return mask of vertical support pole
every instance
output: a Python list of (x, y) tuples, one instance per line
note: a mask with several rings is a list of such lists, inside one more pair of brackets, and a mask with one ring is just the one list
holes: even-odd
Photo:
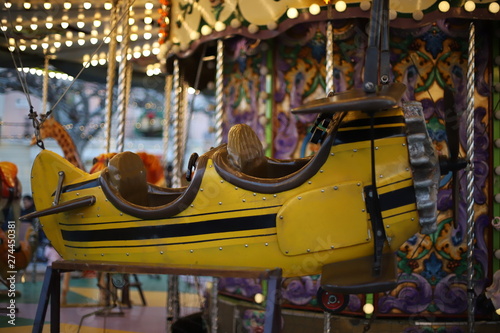
[(274, 100), (273, 96), (274, 90), (274, 74), (275, 76), (274, 67), (274, 44), (271, 39), (268, 41), (269, 47), (267, 53), (267, 65), (268, 71), (265, 76), (266, 94), (266, 113), (265, 136), (266, 144), (265, 155), (272, 158), (273, 150), (273, 114)]
[(168, 156), (169, 136), (171, 112), (171, 104), (172, 82), (172, 75), (167, 75), (165, 80), (165, 88), (164, 93), (165, 97), (164, 110), (163, 129), (162, 134), (163, 150), (162, 163), (165, 173), (165, 177), (167, 177), (166, 172), (168, 165)]
[(168, 279), (167, 311), (167, 322), (166, 333), (170, 333), (172, 324), (179, 318), (179, 314), (180, 310), (179, 305), (179, 275), (168, 275)]
[(41, 290), (36, 313), (32, 330), (32, 333), (42, 333), (46, 314), (51, 294), (53, 278), (52, 277), (54, 273), (52, 267), (48, 266), (45, 272), (44, 279)]
[(51, 279), (50, 286), (51, 284), (50, 293), (50, 297), (51, 311), (50, 318), (51, 316), (51, 321), (50, 325), (51, 333), (60, 333), (60, 270), (53, 270), (51, 275)]
[(190, 118), (189, 105), (189, 95), (188, 91), (189, 85), (185, 81), (181, 75), (182, 88), (182, 92), (181, 111), (180, 125), (181, 131), (180, 154), (180, 158), (179, 165), (183, 165), (184, 161), (184, 158), (186, 150), (188, 136), (189, 116)]
[(281, 291), (282, 269), (276, 269), (269, 273), (267, 296), (266, 299), (265, 319), (264, 328), (264, 333), (276, 333), (280, 332), (281, 328), (281, 314), (280, 297)]
[(324, 313), (324, 323), (323, 332), (326, 333), (330, 333), (331, 331), (331, 313), (330, 313), (326, 311)]
[(181, 88), (179, 62), (177, 58), (174, 61), (173, 77), (174, 103), (173, 138), (174, 136), (173, 157), (172, 184), (173, 187), (180, 187), (181, 184), (180, 179), (180, 174), (181, 174), (179, 162), (180, 160), (180, 128), (181, 106), (182, 86)]
[(468, 164), (466, 172), (467, 184), (467, 254), (467, 291), (468, 296), (467, 300), (468, 310), (468, 328), (470, 333), (474, 332), (475, 309), (476, 307), (475, 300), (474, 285), (473, 281), (474, 277), (474, 260), (473, 256), (474, 248), (475, 231), (474, 218), (474, 139), (475, 132), (474, 129), (474, 102), (475, 80), (474, 69), (475, 71), (475, 29), (473, 21), (469, 29), (469, 42), (468, 57), (467, 80), (467, 145), (467, 160)]
[[(326, 75), (325, 79), (326, 87), (326, 94), (328, 95), (334, 91), (334, 79), (333, 70), (334, 72), (333, 63), (333, 26), (331, 21), (327, 21), (326, 42)], [(329, 4), (329, 13), (331, 10)]]
[[(493, 141), (500, 139), (500, 41), (498, 37), (500, 37), (500, 22), (497, 21), (493, 28), (496, 33), (497, 38), (492, 38), (492, 57), (495, 61), (495, 64), (492, 69), (492, 82), (495, 88), (495, 89), (492, 93), (492, 115), (491, 119), (493, 126)], [(495, 200), (493, 200), (493, 214), (495, 221), (500, 215), (500, 202), (496, 200), (496, 195), (500, 193), (500, 176), (495, 172), (492, 184), (493, 188), (493, 193), (495, 196)], [(500, 249), (500, 231), (493, 227), (493, 241), (492, 246), (493, 250)], [(493, 168), (500, 166), (500, 148), (495, 145), (493, 147)], [(492, 272), (495, 272), (500, 269), (500, 260), (493, 257)]]
[(42, 112), (44, 115), (47, 111), (48, 93), (48, 88), (49, 74), (48, 76), (49, 70), (49, 61), (50, 57), (49, 55), (45, 55), (44, 62), (44, 73), (43, 77), (42, 96)]
[(210, 312), (210, 318), (211, 328), (210, 333), (216, 333), (218, 329), (218, 284), (219, 278), (217, 277), (213, 277), (211, 293)]
[[(105, 134), (106, 148), (106, 153), (110, 152), (111, 139), (112, 117), (113, 102), (114, 88), (116, 73), (116, 56), (117, 42), (116, 37), (117, 33), (115, 28), (111, 32), (110, 37), (108, 59), (108, 64), (106, 92), (106, 120), (105, 124), (106, 128)], [(111, 11), (111, 26), (116, 26), (118, 18), (118, 0), (113, 0), (113, 7)]]
[(215, 114), (216, 142), (216, 146), (222, 144), (223, 140), (223, 77), (223, 71), (224, 43), (220, 38), (217, 42), (216, 65), (216, 101)]
[(131, 0), (125, 0), (122, 4), (121, 13), (123, 13), (123, 19), (121, 23), (123, 40), (120, 44), (120, 57), (121, 57), (118, 70), (118, 91), (117, 102), (118, 110), (117, 145), (117, 152), (123, 152), (124, 150), (125, 124), (126, 114), (128, 103), (128, 95), (127, 90), (128, 84), (131, 79), (129, 71), (130, 65), (128, 58), (128, 53), (130, 42), (130, 27), (129, 23)]

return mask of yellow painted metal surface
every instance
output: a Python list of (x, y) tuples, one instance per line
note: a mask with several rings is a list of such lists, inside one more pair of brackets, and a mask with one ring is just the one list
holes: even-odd
[(320, 187), (303, 193), (287, 201), (278, 212), (277, 221), (278, 241), (281, 251), (286, 255), (295, 255), (341, 248), (366, 243), (370, 240), (370, 232), (369, 216), (365, 208), (363, 189), (363, 184), (358, 181), (340, 183), (332, 186)]
[[(220, 177), (209, 158), (201, 185), (194, 201), (179, 214), (164, 219), (142, 220), (119, 211), (105, 196), (98, 183), (99, 174), (90, 175), (74, 167), (59, 156), (49, 151), (42, 151), (34, 161), (32, 188), (37, 209), (51, 208), (60, 170), (65, 172), (64, 186), (72, 189), (61, 194), (61, 203), (93, 194), (97, 202), (91, 206), (40, 218), (45, 232), (58, 252), (67, 260), (88, 260), (183, 265), (224, 266), (243, 266), (259, 268), (282, 267), (284, 276), (319, 274), (323, 265), (373, 254), (372, 230), (368, 215), (364, 212), (363, 187), (371, 184), (369, 142), (362, 142), (332, 146), (329, 157), (317, 174), (301, 185), (291, 190), (272, 194), (256, 193), (233, 185)], [(383, 176), (376, 177), (382, 193), (412, 185), (408, 161), (395, 160), (394, 156), (407, 156), (406, 140), (403, 136), (376, 140), (377, 173)], [(419, 226), (415, 204), (382, 211), (391, 243), (398, 246), (417, 231)], [(175, 235), (168, 234), (180, 228), (185, 232)], [(297, 200), (300, 195), (306, 200)], [(279, 215), (286, 217), (281, 222)]]

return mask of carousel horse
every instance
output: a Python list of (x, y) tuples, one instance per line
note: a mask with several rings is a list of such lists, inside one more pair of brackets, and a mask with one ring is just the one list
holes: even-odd
[[(144, 152), (137, 152), (136, 154), (140, 157), (146, 169), (146, 178), (147, 182), (159, 186), (165, 186), (165, 178), (163, 168), (160, 159), (155, 155)], [(99, 155), (93, 159), (93, 165), (89, 172), (92, 174), (101, 171), (107, 167), (110, 160), (118, 153), (104, 153)]]
[[(18, 171), (17, 167), (14, 163), (3, 161), (0, 165), (0, 224), (3, 227), (0, 231), (0, 274), (1, 278), (5, 278), (8, 271), (17, 271), (26, 268), (31, 260), (35, 248), (34, 239), (34, 229), (30, 226), (24, 231), (24, 235), (21, 235), (21, 229), (19, 221), (21, 206), (21, 199), (22, 187), (17, 175)], [(8, 223), (10, 216), (14, 224)]]

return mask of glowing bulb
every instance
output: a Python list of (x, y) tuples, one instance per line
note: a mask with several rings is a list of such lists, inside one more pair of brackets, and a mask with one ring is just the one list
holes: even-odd
[(448, 12), (450, 8), (450, 5), (448, 1), (441, 1), (438, 6), (439, 10), (444, 13), (444, 12)]
[(47, 29), (52, 29), (53, 25), (53, 20), (52, 16), (48, 16), (46, 20), (45, 25)]
[(46, 10), (50, 10), (52, 6), (52, 5), (51, 3), (46, 1), (47, 2), (44, 2), (43, 6)]
[(290, 19), (294, 19), (298, 17), (299, 15), (299, 13), (297, 9), (293, 7), (290, 7), (287, 11), (287, 15)]
[(239, 19), (235, 18), (233, 18), (230, 23), (230, 26), (235, 29), (239, 28), (241, 25), (241, 21)]
[(466, 1), (464, 5), (464, 9), (468, 12), (470, 12), (474, 11), (476, 6), (474, 1)]
[(85, 9), (87, 10), (90, 9), (92, 6), (91, 2), (87, 1), (83, 3), (84, 10)]
[(309, 12), (313, 15), (318, 15), (321, 11), (321, 7), (317, 4), (312, 4), (309, 8)]
[(63, 15), (62, 19), (61, 26), (63, 29), (67, 29), (69, 25), (68, 21), (68, 17), (67, 15)]
[(364, 11), (368, 11), (371, 7), (371, 5), (370, 1), (361, 1), (360, 4), (360, 9)]
[(424, 13), (420, 10), (416, 10), (418, 11), (413, 12), (412, 16), (414, 20), (419, 21), (423, 19), (424, 15)]
[(374, 308), (373, 304), (369, 303), (366, 303), (363, 307), (363, 312), (364, 310), (365, 314), (372, 314), (374, 310)]
[[(493, 14), (497, 14), (500, 10), (500, 6), (497, 2), (493, 2), (489, 4), (488, 8), (489, 12)], [(499, 311), (498, 309), (497, 311)]]
[(65, 44), (67, 47), (71, 47), (73, 45), (73, 41), (69, 40), (67, 40), (66, 39)]
[(254, 301), (259, 304), (263, 302), (264, 300), (264, 298), (263, 294), (259, 293), (256, 293), (254, 297)]
[(226, 26), (223, 22), (219, 21), (215, 22), (214, 28), (217, 32), (221, 32), (221, 31), (225, 30)]
[(31, 7), (31, 3), (29, 2), (24, 2), (23, 7), (27, 10), (29, 10)]
[(201, 34), (205, 36), (210, 34), (212, 33), (212, 29), (211, 27), (207, 25), (203, 25), (201, 29)]
[(108, 1), (104, 3), (104, 9), (107, 10), (111, 10), (113, 6), (111, 2)]
[(343, 1), (338, 1), (335, 5), (335, 9), (339, 12), (344, 12), (347, 8), (347, 6), (345, 2)]
[(5, 0), (4, 5), (7, 9), (11, 8), (12, 4), (10, 1), (6, 1)]
[(67, 1), (65, 1), (63, 5), (63, 7), (66, 11), (67, 10), (71, 9), (72, 5), (71, 2)]
[(152, 38), (152, 34), (149, 32), (145, 32), (144, 35), (144, 39), (146, 40), (150, 40)]
[(152, 10), (154, 6), (152, 2), (146, 2), (145, 5), (145, 9), (148, 10)]
[(144, 18), (144, 23), (148, 25), (151, 24), (152, 24), (153, 20), (152, 17), (148, 16)]

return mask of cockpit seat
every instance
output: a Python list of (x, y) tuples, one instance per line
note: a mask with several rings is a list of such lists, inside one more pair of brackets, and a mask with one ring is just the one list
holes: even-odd
[(251, 127), (245, 124), (236, 124), (229, 129), (227, 147), (227, 156), (229, 164), (236, 170), (248, 175), (255, 177), (266, 177), (267, 162), (262, 144), (258, 137)]
[(146, 169), (142, 160), (137, 154), (128, 151), (117, 154), (109, 160), (108, 170), (109, 174), (109, 179), (112, 184), (124, 199), (134, 204), (144, 206), (148, 206), (148, 185), (146, 175)]

